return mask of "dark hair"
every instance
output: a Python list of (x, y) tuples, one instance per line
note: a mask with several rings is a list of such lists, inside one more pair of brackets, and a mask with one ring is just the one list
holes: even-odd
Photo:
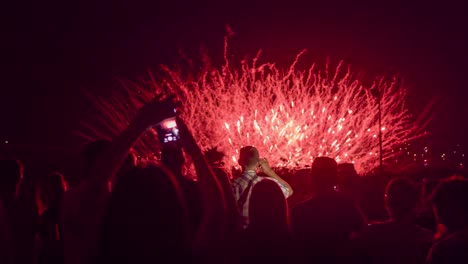
[(358, 176), (358, 175), (355, 169), (354, 164), (350, 163), (341, 163), (337, 165), (338, 172), (347, 176), (353, 177)]
[(213, 166), (224, 166), (223, 159), (225, 157), (225, 153), (222, 153), (224, 152), (218, 150), (217, 147), (212, 147), (205, 151), (204, 154), (206, 159), (212, 167)]
[(323, 189), (333, 189), (334, 186), (338, 184), (338, 167), (337, 163), (334, 159), (327, 157), (318, 157), (314, 159), (312, 164), (311, 175), (312, 180), (313, 188), (318, 189), (316, 188)]
[(450, 179), (442, 181), (435, 189), (432, 195), (431, 199), (435, 207), (439, 221), (451, 231), (456, 231), (466, 226), (466, 222), (468, 221), (468, 181), (459, 179)]
[(341, 187), (345, 188), (352, 187), (357, 187), (357, 182), (359, 179), (359, 177), (355, 169), (354, 164), (350, 163), (340, 163), (342, 164), (338, 164), (338, 182), (340, 186)]
[(405, 216), (414, 211), (414, 210), (420, 201), (420, 193), (415, 183), (411, 179), (401, 177), (392, 179), (387, 185), (385, 194), (386, 198), (387, 208), (392, 218), (400, 218)]
[(186, 207), (176, 181), (169, 171), (159, 166), (151, 165), (145, 168), (136, 168), (132, 175), (126, 175), (117, 182), (113, 190), (104, 224), (101, 258), (105, 262), (133, 263), (139, 257), (146, 262), (164, 260), (168, 257), (174, 257), (173, 252), (181, 252), (176, 257), (182, 257), (188, 251), (187, 230), (187, 216)]
[(287, 233), (289, 229), (289, 219), (287, 202), (278, 184), (273, 181), (265, 179), (254, 185), (250, 199), (249, 208), (250, 228), (255, 229), (254, 231), (278, 232)]
[(251, 146), (245, 146), (247, 147), (242, 147), (240, 150), (239, 161), (238, 161), (242, 168), (255, 165), (258, 162), (259, 158), (259, 153), (257, 149), (255, 147)]

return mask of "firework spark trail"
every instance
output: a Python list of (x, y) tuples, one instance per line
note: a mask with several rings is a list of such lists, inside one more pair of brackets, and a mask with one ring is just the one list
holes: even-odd
[[(379, 158), (378, 137), (378, 106), (376, 100), (369, 91), (377, 88), (382, 96), (382, 127), (384, 160), (392, 157), (392, 148), (421, 135), (419, 128), (412, 123), (404, 102), (406, 91), (395, 79), (391, 81), (378, 80), (370, 87), (364, 87), (360, 81), (354, 78), (350, 70), (343, 70), (340, 62), (331, 78), (327, 68), (324, 73), (314, 69), (314, 65), (307, 71), (299, 71), (295, 67), (301, 52), (288, 70), (284, 71), (269, 63), (256, 66), (259, 52), (251, 64), (243, 61), (239, 69), (230, 68), (227, 58), (224, 66), (219, 69), (208, 67), (195, 79), (185, 79), (181, 74), (163, 66), (164, 77), (158, 82), (151, 76), (150, 82), (136, 83), (124, 83), (122, 92), (114, 95), (111, 100), (95, 101), (103, 115), (98, 119), (107, 121), (108, 130), (114, 135), (123, 129), (139, 107), (159, 92), (174, 92), (183, 100), (182, 113), (202, 149), (217, 146), (227, 154), (226, 166), (237, 166), (238, 151), (241, 146), (252, 145), (258, 148), (261, 155), (268, 158), (272, 166), (299, 167), (309, 166), (314, 158), (320, 156), (328, 156), (334, 158), (339, 162), (353, 162), (358, 172), (366, 172), (377, 166)], [(156, 135), (154, 131), (139, 142), (136, 148), (142, 155), (154, 152), (158, 147)]]

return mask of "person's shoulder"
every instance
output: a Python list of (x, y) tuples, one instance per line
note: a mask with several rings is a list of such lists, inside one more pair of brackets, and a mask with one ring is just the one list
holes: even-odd
[(243, 183), (244, 179), (243, 181), (242, 176), (238, 176), (240, 177), (237, 177), (231, 180), (231, 184), (234, 185), (240, 185), (242, 181)]
[(314, 197), (309, 197), (307, 200), (303, 201), (296, 205), (291, 209), (291, 213), (292, 215), (302, 213), (307, 213), (313, 210), (310, 208), (314, 208), (315, 206), (316, 198)]
[[(240, 185), (244, 184), (249, 181), (248, 176), (244, 174), (241, 174), (241, 175), (231, 180), (231, 184), (235, 184)], [(254, 181), (258, 181), (258, 178), (260, 177), (256, 177), (252, 180)]]

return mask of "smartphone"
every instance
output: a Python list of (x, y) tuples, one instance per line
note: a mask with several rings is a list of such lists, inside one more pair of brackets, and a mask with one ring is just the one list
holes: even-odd
[(157, 125), (156, 124), (156, 129), (160, 143), (164, 145), (165, 144), (169, 144), (176, 143), (178, 142), (180, 138), (179, 136), (179, 132), (175, 118), (174, 116), (173, 118), (169, 118), (164, 120)]

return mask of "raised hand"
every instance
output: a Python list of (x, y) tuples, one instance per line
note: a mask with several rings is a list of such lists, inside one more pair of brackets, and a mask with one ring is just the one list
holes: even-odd
[(157, 94), (153, 100), (147, 103), (139, 110), (136, 118), (146, 127), (152, 126), (160, 122), (165, 119), (170, 118), (175, 116), (175, 110), (177, 106), (177, 103), (174, 95), (170, 95), (165, 97), (161, 94)]
[(272, 170), (267, 159), (265, 158), (261, 158), (259, 161), (259, 167), (262, 172), (266, 174), (267, 174), (272, 171)]
[(226, 203), (224, 197), (224, 193), (222, 187), (206, 161), (203, 154), (185, 123), (180, 116), (176, 116), (176, 120), (182, 145), (184, 149), (191, 157), (194, 163), (201, 192), (203, 204), (205, 211), (194, 241), (194, 249), (206, 252), (210, 251), (223, 241), (224, 237), (227, 219)]
[(272, 168), (270, 166), (266, 158), (261, 158), (259, 161), (259, 169), (268, 177), (274, 178), (282, 187), (283, 185), (282, 189), (286, 197), (288, 197), (292, 195), (293, 191), (292, 187), (284, 180), (276, 174)]

